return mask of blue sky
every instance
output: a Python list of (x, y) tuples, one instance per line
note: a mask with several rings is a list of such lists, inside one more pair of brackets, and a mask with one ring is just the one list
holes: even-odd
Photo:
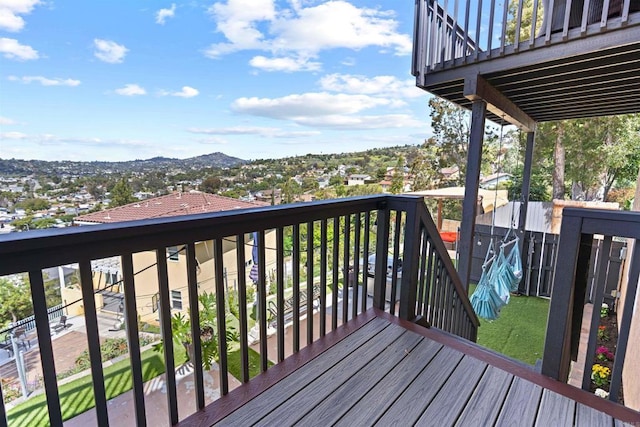
[(0, 0), (0, 158), (63, 160), (132, 160), (159, 156), (184, 158), (218, 151), (245, 159), (273, 158), (310, 153), (332, 153), (406, 144), (418, 144), (430, 135), (426, 92), (417, 89), (410, 71), (413, 16), (413, 0), (303, 0), (139, 1)]

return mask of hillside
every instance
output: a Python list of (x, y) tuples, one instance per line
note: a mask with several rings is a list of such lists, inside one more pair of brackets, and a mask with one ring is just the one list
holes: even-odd
[(142, 160), (135, 160), (123, 162), (103, 162), (93, 161), (89, 162), (77, 161), (53, 161), (6, 159), (0, 159), (0, 175), (9, 176), (48, 175), (89, 175), (99, 173), (147, 172), (160, 170), (177, 169), (227, 168), (237, 166), (247, 162), (244, 160), (217, 152), (209, 154), (183, 159), (159, 157)]

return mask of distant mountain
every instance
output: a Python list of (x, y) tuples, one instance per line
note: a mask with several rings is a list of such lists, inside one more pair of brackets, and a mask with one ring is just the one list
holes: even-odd
[(56, 174), (87, 175), (102, 172), (112, 173), (135, 172), (147, 172), (159, 169), (167, 170), (172, 169), (183, 169), (222, 168), (233, 167), (247, 162), (244, 160), (218, 152), (184, 159), (157, 157), (144, 160), (137, 160), (122, 162), (80, 161), (53, 161), (6, 159), (0, 159), (0, 175), (11, 176), (24, 176), (32, 174), (40, 174), (47, 175)]

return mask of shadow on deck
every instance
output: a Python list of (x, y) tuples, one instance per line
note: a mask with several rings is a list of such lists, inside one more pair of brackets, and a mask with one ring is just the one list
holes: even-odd
[(557, 425), (623, 425), (627, 423), (640, 423), (640, 413), (536, 373), (529, 367), (434, 328), (426, 329), (375, 309), (369, 309), (325, 337), (308, 346), (278, 365), (183, 421), (179, 426), (222, 425), (390, 425), (400, 423), (404, 425)]

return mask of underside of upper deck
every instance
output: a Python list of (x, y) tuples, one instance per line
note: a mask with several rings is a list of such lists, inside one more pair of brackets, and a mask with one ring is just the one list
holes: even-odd
[[(438, 7), (438, 2), (421, 0), (417, 8), (413, 71), (419, 87), (469, 109), (476, 94), (468, 82), (479, 76), (533, 122), (633, 113), (640, 112), (640, 1), (608, 1), (610, 13), (601, 15), (603, 5), (594, 0), (555, 1), (555, 16), (560, 3), (563, 14), (566, 8), (571, 8), (571, 19), (549, 19), (538, 19), (537, 25), (524, 17), (527, 1), (504, 2), (520, 6), (503, 13), (499, 8), (471, 11), (467, 22), (458, 22), (453, 18), (459, 15), (448, 16), (448, 25), (444, 25), (445, 8), (452, 11), (454, 0)], [(495, 122), (521, 124), (509, 118), (510, 108), (490, 108), (487, 117)], [(554, 7), (554, 1), (535, 1), (536, 13), (544, 15), (543, 3), (548, 9)], [(475, 32), (472, 23), (480, 28), (478, 41), (474, 40)], [(594, 8), (599, 18), (597, 22), (591, 22)], [(614, 12), (614, 3), (621, 3)]]
[(340, 328), (294, 355), (248, 384), (243, 385), (182, 422), (179, 426), (212, 425), (421, 425), (505, 425), (612, 426), (640, 422), (639, 413), (536, 373), (529, 367), (438, 330), (424, 328), (373, 308), (351, 320)]

